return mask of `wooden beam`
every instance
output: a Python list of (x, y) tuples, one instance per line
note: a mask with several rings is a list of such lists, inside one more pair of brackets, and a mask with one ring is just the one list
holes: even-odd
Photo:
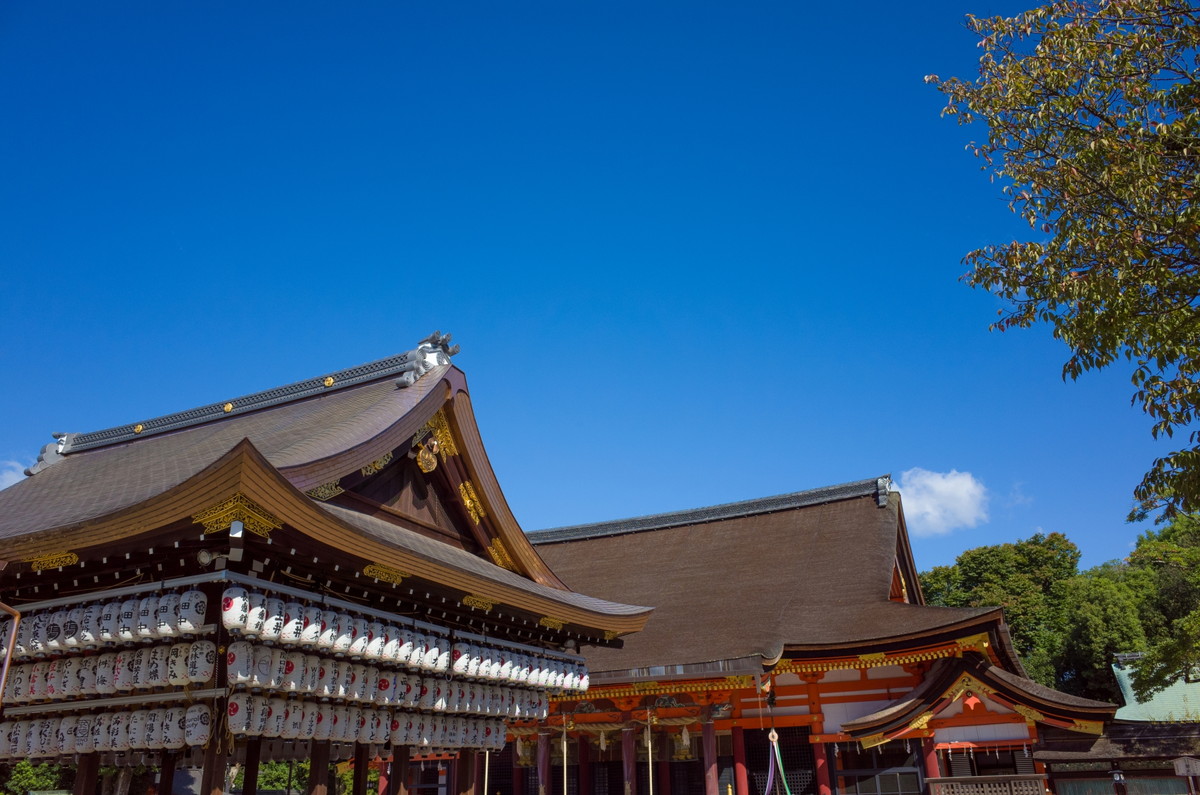
[(330, 757), (330, 741), (317, 742), (312, 742), (309, 781), (306, 795), (329, 795), (328, 778), (328, 772)]

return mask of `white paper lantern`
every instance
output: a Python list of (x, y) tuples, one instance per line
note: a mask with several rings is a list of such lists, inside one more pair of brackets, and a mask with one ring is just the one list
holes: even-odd
[(113, 713), (101, 713), (96, 715), (92, 723), (92, 746), (95, 751), (103, 753), (112, 750), (112, 737), (110, 731)]
[(78, 636), (78, 643), (86, 649), (91, 649), (96, 647), (100, 641), (101, 619), (104, 606), (100, 603), (92, 603), (83, 607)]
[(227, 727), (229, 732), (236, 736), (247, 735), (253, 727), (254, 721), (254, 715), (250, 703), (251, 696), (243, 692), (233, 694), (228, 700), (227, 707)]
[[(18, 624), (16, 637), (14, 641), (13, 659), (21, 659), (32, 653), (29, 647), (33, 629), (34, 615), (26, 615)], [(7, 643), (7, 633), (5, 637)]]
[(305, 677), (305, 654), (300, 651), (291, 650), (282, 654), (282, 675), (279, 688), (291, 692), (303, 692)]
[(354, 616), (351, 621), (351, 644), (346, 653), (353, 658), (361, 657), (364, 653), (369, 642), (368, 628), (369, 624), (365, 618)]
[(262, 735), (266, 729), (272, 713), (271, 698), (264, 695), (252, 695), (247, 703), (252, 713), (249, 734), (257, 736)]
[(211, 709), (205, 704), (192, 704), (185, 712), (184, 726), (185, 744), (192, 747), (204, 745), (210, 738), (212, 723)]
[(156, 635), (161, 638), (173, 638), (179, 634), (179, 612), (181, 599), (179, 593), (170, 592), (159, 597), (156, 618)]
[(398, 647), (395, 654), (395, 661), (404, 665), (411, 665), (414, 652), (416, 635), (415, 631), (409, 627), (398, 627)]
[(227, 682), (233, 686), (247, 686), (251, 684), (251, 680), (255, 654), (254, 647), (247, 641), (236, 641), (228, 645), (226, 655), (226, 662)]
[(68, 649), (74, 649), (82, 645), (80, 635), (86, 610), (82, 604), (67, 610), (63, 628), (62, 645)]
[(353, 691), (354, 681), (354, 675), (353, 664), (347, 660), (339, 660), (336, 664), (335, 683), (336, 681), (336, 698), (342, 699), (346, 699), (350, 698)]
[(333, 728), (333, 712), (334, 708), (328, 703), (320, 703), (314, 712), (314, 729), (312, 735), (312, 739), (318, 741), (325, 741), (329, 739)]
[(76, 674), (78, 694), (86, 696), (96, 695), (96, 680), (99, 661), (99, 656), (90, 656), (79, 659)]
[(396, 681), (397, 675), (394, 671), (383, 670), (379, 672), (376, 683), (374, 702), (377, 706), (387, 706), (395, 702), (393, 700), (396, 694)]
[(181, 593), (178, 614), (178, 629), (181, 634), (192, 634), (200, 631), (205, 623), (207, 608), (207, 595), (202, 591), (194, 589)]
[(191, 680), (188, 675), (187, 660), (192, 644), (191, 642), (183, 642), (170, 645), (167, 657), (167, 663), (168, 681), (170, 685), (181, 686), (189, 684)]
[(269, 712), (263, 735), (269, 737), (280, 737), (287, 726), (290, 711), (287, 699), (277, 697), (269, 699)]
[[(204, 640), (193, 642), (188, 652), (187, 667), (189, 682), (194, 684), (205, 683), (212, 679), (215, 671), (216, 657), (216, 647), (213, 642)], [(188, 739), (187, 744), (193, 745)], [(208, 718), (211, 722), (211, 714)]]
[(288, 740), (294, 740), (298, 738), (303, 727), (304, 721), (304, 711), (303, 702), (299, 701), (289, 701), (286, 716), (280, 734), (280, 738)]
[(314, 654), (307, 654), (304, 658), (304, 662), (305, 674), (302, 689), (304, 693), (314, 693), (318, 692), (323, 674), (324, 662), (320, 657)]
[(427, 639), (424, 633), (418, 630), (413, 630), (413, 641), (408, 661), (410, 667), (416, 669), (422, 669), (427, 645)]
[(321, 627), (317, 642), (317, 646), (324, 651), (333, 651), (339, 636), (341, 624), (341, 614), (331, 610), (321, 610)]
[(186, 708), (180, 705), (167, 705), (162, 710), (160, 728), (163, 747), (169, 749), (179, 749), (185, 747), (185, 722)]
[(420, 679), (419, 692), (419, 696), (417, 702), (417, 707), (424, 711), (432, 711), (436, 693), (435, 680), (426, 677)]
[(103, 643), (114, 643), (119, 641), (119, 631), (122, 607), (123, 603), (119, 600), (113, 600), (102, 604), (100, 609), (99, 630), (99, 641)]
[(332, 708), (332, 725), (330, 731), (330, 741), (339, 742), (345, 741), (348, 729), (349, 717), (349, 708), (343, 705), (339, 705)]
[(468, 663), (467, 665), (466, 676), (476, 678), (480, 676), (480, 671), (483, 660), (483, 650), (481, 645), (472, 642), (469, 646)]
[(92, 732), (92, 726), (96, 716), (84, 713), (78, 716), (75, 728), (75, 738), (74, 743), (75, 753), (83, 754), (92, 753), (95, 749), (94, 738)]
[(157, 636), (159, 598), (157, 594), (149, 594), (139, 600), (138, 615), (136, 625), (136, 634), (138, 638), (143, 640), (156, 638)]
[(151, 750), (159, 750), (165, 748), (163, 729), (163, 708), (158, 708), (146, 710), (144, 747)]
[(316, 646), (321, 635), (324, 612), (321, 608), (315, 605), (306, 605), (303, 611), (302, 626), (300, 642), (307, 646)]
[(109, 727), (110, 743), (110, 750), (118, 752), (126, 751), (130, 749), (129, 725), (129, 713), (118, 712), (113, 714)]
[(146, 743), (146, 721), (147, 715), (145, 710), (138, 710), (128, 714), (127, 725), (127, 731), (130, 748), (137, 749), (144, 748)]
[(279, 641), (284, 621), (284, 600), (269, 595), (265, 602), (265, 618), (262, 631), (260, 636), (263, 641), (275, 643)]
[(373, 727), (375, 723), (374, 709), (363, 709), (360, 714), (359, 725), (357, 735), (354, 739), (360, 744), (369, 745), (372, 741)]
[(283, 611), (283, 623), (280, 630), (279, 643), (286, 645), (295, 645), (300, 643), (303, 632), (304, 606), (298, 602), (292, 601), (285, 603)]
[(249, 591), (247, 598), (248, 605), (247, 612), (247, 619), (243, 631), (245, 635), (256, 638), (261, 636), (264, 628), (267, 616), (266, 595), (256, 591)]
[(170, 645), (161, 644), (150, 647), (150, 654), (147, 667), (144, 673), (145, 680), (150, 688), (161, 688), (169, 685), (169, 659)]
[(245, 629), (248, 617), (249, 603), (247, 590), (239, 586), (232, 586), (225, 589), (222, 595), (221, 606), (221, 621), (226, 630), (240, 633)]
[(82, 683), (81, 670), (88, 662), (83, 658), (69, 658), (61, 661), (60, 666), (61, 677), (59, 686), (59, 690), (63, 698), (76, 698), (82, 694)]
[(399, 652), (401, 644), (401, 639), (400, 628), (392, 624), (384, 624), (384, 630), (385, 641), (380, 654), (380, 659), (388, 664), (395, 664), (399, 662)]
[(315, 736), (320, 706), (315, 702), (305, 701), (303, 704), (303, 722), (299, 733), (298, 738), (302, 740), (307, 740), (311, 739)]
[(136, 664), (134, 672), (134, 683), (135, 689), (143, 690), (152, 688), (149, 677), (153, 647), (145, 646), (138, 651)]

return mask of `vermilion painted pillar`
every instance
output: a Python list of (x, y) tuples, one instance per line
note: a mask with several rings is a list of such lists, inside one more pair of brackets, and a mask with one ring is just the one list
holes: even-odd
[(636, 768), (637, 762), (635, 730), (630, 727), (622, 729), (622, 738), (621, 742), (624, 786), (624, 795), (637, 795), (637, 787)]
[(926, 779), (937, 778), (941, 776), (940, 767), (936, 749), (936, 742), (934, 737), (927, 737), (922, 740), (922, 749), (924, 762), (925, 774)]
[(823, 743), (816, 743), (812, 746), (815, 762), (815, 776), (817, 788), (817, 795), (832, 795), (831, 776), (828, 761), (827, 745)]
[(705, 795), (719, 795), (719, 777), (715, 728), (711, 721), (706, 721), (703, 725), (702, 743), (703, 751), (703, 760), (705, 776)]
[(750, 795), (747, 769), (744, 730), (742, 726), (733, 726), (732, 731), (732, 739), (734, 763), (735, 795)]
[(590, 744), (585, 735), (581, 734), (577, 740), (577, 795), (592, 795), (592, 781)]
[(551, 792), (550, 779), (550, 756), (549, 735), (545, 733), (538, 733), (537, 738), (536, 758), (538, 781), (538, 795), (547, 795)]

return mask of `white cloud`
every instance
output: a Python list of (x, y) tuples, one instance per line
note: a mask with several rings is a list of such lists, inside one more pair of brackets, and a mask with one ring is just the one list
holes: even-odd
[(25, 466), (16, 461), (6, 460), (0, 460), (0, 489), (3, 489), (23, 479)]
[(897, 481), (901, 493), (908, 526), (913, 536), (934, 536), (947, 534), (957, 529), (974, 526), (988, 520), (987, 505), (989, 496), (986, 487), (970, 473), (953, 470), (944, 473), (934, 472), (917, 467), (903, 472)]

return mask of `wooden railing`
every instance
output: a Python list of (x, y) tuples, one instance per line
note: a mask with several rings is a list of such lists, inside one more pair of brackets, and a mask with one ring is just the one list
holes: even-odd
[(925, 780), (929, 787), (930, 795), (1045, 795), (1046, 791), (1045, 781), (1047, 776), (1028, 774), (1026, 775), (1003, 775), (929, 778)]

